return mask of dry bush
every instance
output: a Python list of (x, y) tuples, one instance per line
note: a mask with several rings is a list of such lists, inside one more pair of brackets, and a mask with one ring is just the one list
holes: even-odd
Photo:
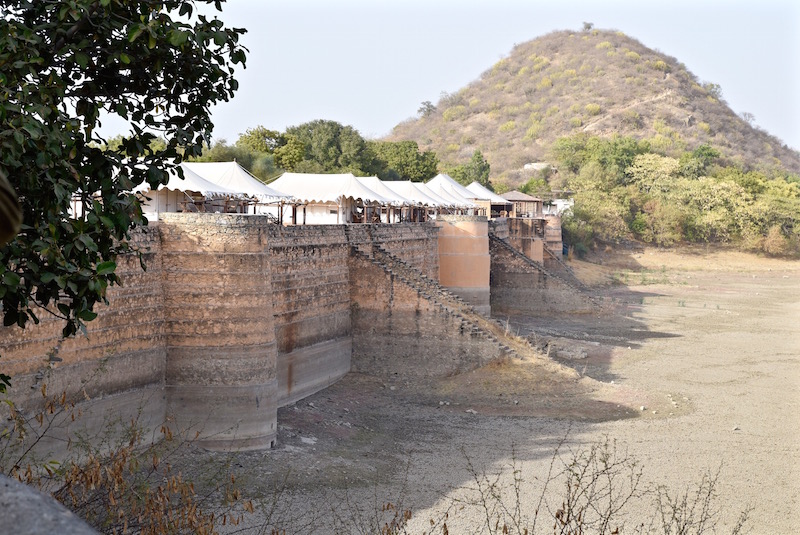
[[(675, 492), (662, 485), (655, 486), (643, 484), (643, 468), (636, 458), (607, 438), (584, 449), (565, 451), (565, 437), (556, 447), (546, 475), (542, 478), (527, 474), (522, 470), (513, 447), (510, 466), (500, 472), (488, 473), (474, 465), (468, 455), (464, 454), (472, 479), (468, 498), (457, 499), (429, 533), (448, 533), (447, 522), (466, 508), (480, 512), (480, 525), (470, 525), (470, 531), (478, 533), (531, 535), (549, 533), (561, 535), (577, 535), (588, 534), (611, 535), (623, 533), (675, 535), (699, 535), (705, 533), (717, 533), (723, 519), (717, 491), (720, 472), (704, 474), (697, 485)], [(731, 528), (732, 535), (744, 533), (750, 509), (741, 513)], [(637, 520), (631, 525), (625, 522), (632, 514)]]
[(776, 256), (785, 256), (791, 253), (790, 241), (784, 236), (780, 225), (773, 225), (769, 230), (760, 245), (762, 250), (769, 255)]
[(148, 436), (136, 420), (126, 423), (107, 421), (103, 436), (84, 436), (77, 434), (66, 446), (66, 459), (56, 460), (40, 453), (41, 446), (61, 430), (80, 420), (81, 414), (74, 401), (68, 399), (65, 393), (48, 397), (44, 384), (41, 390), (44, 408), (31, 415), (22, 414), (10, 401), (5, 400), (9, 410), (8, 423), (0, 434), (0, 472), (51, 495), (101, 533), (135, 533), (151, 535), (174, 534), (212, 535), (220, 525), (238, 524), (245, 512), (253, 512), (253, 502), (243, 500), (235, 479), (222, 470), (207, 475), (214, 484), (200, 492), (178, 471), (174, 470), (172, 460), (182, 451), (190, 448), (195, 437), (175, 436), (167, 425), (163, 425), (156, 436)]

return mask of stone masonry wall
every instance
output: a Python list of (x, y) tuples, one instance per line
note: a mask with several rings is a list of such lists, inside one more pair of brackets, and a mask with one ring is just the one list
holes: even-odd
[(349, 371), (351, 350), (351, 329), (349, 287), (347, 260), (349, 249), (344, 225), (270, 227), (270, 252), (272, 261), (273, 305), (278, 352), (277, 371), (279, 380), (278, 405), (282, 406), (296, 401), (333, 383)]
[[(131, 241), (142, 250), (147, 271), (142, 271), (137, 255), (118, 256), (117, 269), (124, 285), (109, 287), (107, 295), (110, 305), (97, 305), (98, 318), (87, 324), (87, 334), (61, 341), (62, 321), (46, 313), (39, 312), (40, 325), (30, 324), (24, 331), (15, 326), (0, 328), (0, 369), (13, 378), (9, 396), (22, 410), (33, 411), (42, 405), (41, 385), (46, 383), (48, 396), (65, 392), (70, 399), (91, 399), (91, 403), (84, 403), (80, 416), (69, 432), (63, 428), (53, 429), (50, 434), (52, 441), (40, 445), (47, 451), (57, 452), (64, 447), (62, 441), (78, 431), (92, 435), (104, 429), (112, 422), (127, 422), (137, 417), (140, 424), (150, 428), (164, 422), (166, 407), (164, 389), (166, 357), (161, 279), (162, 273), (160, 242), (157, 227), (148, 227), (134, 234)], [(52, 358), (52, 368), (47, 363)]]
[(434, 223), (404, 223), (399, 224), (386, 224), (352, 225), (347, 228), (349, 243), (370, 256), (372, 244), (376, 244), (403, 261), (416, 268), (428, 277), (435, 280), (439, 280), (439, 263), (438, 244), (439, 230)]
[(422, 379), (433, 376), (446, 376), (470, 370), (501, 356), (502, 352), (494, 344), (463, 327), (461, 319), (423, 296), (416, 290), (366, 257), (353, 255), (350, 259), (353, 341), (352, 371), (378, 375), (390, 379)]
[(590, 312), (594, 310), (592, 302), (578, 290), (557, 278), (547, 275), (544, 271), (492, 240), (491, 245), (491, 306), (493, 316), (518, 314), (535, 316), (556, 313), (577, 313)]
[[(88, 336), (59, 341), (61, 323), (45, 314), (39, 326), (0, 329), (0, 369), (13, 376), (12, 398), (24, 409), (36, 408), (39, 384), (46, 382), (50, 393), (63, 391), (90, 401), (82, 404), (86, 433), (93, 434), (107, 426), (109, 418), (125, 422), (139, 415), (139, 422), (151, 427), (161, 424), (168, 414), (182, 427), (200, 431), (200, 444), (210, 449), (249, 449), (269, 446), (275, 438), (276, 409), (328, 386), (350, 370), (354, 339), (363, 349), (364, 335), (354, 333), (351, 309), (352, 285), (361, 275), (351, 273), (350, 252), (352, 246), (371, 252), (375, 245), (395, 255), (436, 281), (439, 276), (437, 227), (431, 224), (298, 226), (284, 227), (269, 224), (264, 217), (227, 214), (162, 214), (160, 219), (134, 238), (143, 250), (147, 271), (142, 271), (136, 256), (118, 258), (123, 287), (109, 288), (110, 306), (98, 308), (99, 317), (88, 325)], [(448, 351), (441, 333), (459, 330), (459, 321), (421, 299), (413, 290), (396, 285), (394, 309), (382, 340), (405, 355), (426, 356)], [(474, 365), (481, 357), (481, 348), (470, 344), (470, 335), (454, 334), (452, 350), (436, 366), (444, 374)], [(47, 365), (48, 354), (58, 361), (51, 371)], [(379, 303), (378, 293), (361, 301)], [(367, 296), (372, 288), (362, 285), (360, 294)]]
[(266, 218), (227, 214), (161, 214), (161, 227), (165, 328), (167, 345), (166, 366), (167, 411), (181, 427), (199, 432), (199, 445), (212, 450), (239, 449), (260, 449), (271, 445), (276, 437), (277, 400), (276, 349), (269, 250), (269, 224)]

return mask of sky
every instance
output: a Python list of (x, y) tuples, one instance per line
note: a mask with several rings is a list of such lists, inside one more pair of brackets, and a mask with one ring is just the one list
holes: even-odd
[(616, 29), (685, 64), (701, 81), (720, 84), (724, 98), (734, 111), (754, 114), (756, 124), (795, 149), (800, 149), (800, 2), (785, 0), (676, 0), (560, 1), (516, 0), (342, 0), (228, 0), (219, 16), (228, 26), (248, 28), (242, 42), (249, 50), (247, 68), (236, 73), (241, 86), (233, 100), (213, 108), (214, 138), (233, 142), (248, 128), (260, 125), (277, 130), (321, 118), (353, 126), (366, 138), (386, 136), (397, 123), (415, 116), (422, 101), (437, 102), (442, 92), (456, 92), (510, 52), (513, 46), (557, 30), (581, 30), (584, 22), (592, 22), (597, 29)]

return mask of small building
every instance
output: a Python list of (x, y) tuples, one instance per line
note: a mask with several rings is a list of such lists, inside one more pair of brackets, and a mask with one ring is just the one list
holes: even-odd
[(543, 218), (543, 203), (542, 199), (528, 195), (517, 190), (514, 190), (501, 194), (501, 197), (513, 203), (513, 208), (511, 217), (526, 218)]
[(473, 193), (474, 197), (470, 199), (474, 202), (484, 207), (487, 215), (490, 219), (509, 217), (513, 209), (513, 203), (488, 189), (477, 182), (473, 182), (465, 188)]

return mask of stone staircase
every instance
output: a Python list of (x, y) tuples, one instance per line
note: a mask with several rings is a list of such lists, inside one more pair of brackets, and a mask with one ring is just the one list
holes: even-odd
[(524, 338), (516, 336), (508, 332), (506, 326), (503, 322), (483, 316), (461, 298), (444, 288), (436, 281), (426, 276), (413, 266), (396, 257), (376, 244), (369, 255), (355, 248), (351, 248), (352, 254), (379, 267), (415, 290), (423, 298), (460, 320), (462, 330), (472, 335), (486, 339), (495, 345), (506, 356), (519, 358), (543, 356)]
[[(512, 246), (506, 240), (501, 239), (490, 233), (490, 242), (504, 249), (514, 256), (537, 270), (547, 276), (557, 280), (581, 295), (594, 307), (599, 308), (603, 307), (594, 296), (587, 294), (588, 288), (574, 276), (571, 269), (559, 259), (556, 258), (569, 272), (572, 275), (569, 280), (546, 269), (542, 264), (531, 259)], [(549, 252), (545, 246), (544, 250)], [(551, 256), (554, 253), (550, 252)]]
[[(584, 291), (588, 291), (588, 287), (580, 281), (575, 274), (572, 268), (568, 265), (555, 253), (548, 248), (544, 246), (544, 253), (559, 266), (561, 273), (555, 276), (566, 275), (566, 278), (575, 286)], [(561, 277), (563, 281), (565, 277)]]

